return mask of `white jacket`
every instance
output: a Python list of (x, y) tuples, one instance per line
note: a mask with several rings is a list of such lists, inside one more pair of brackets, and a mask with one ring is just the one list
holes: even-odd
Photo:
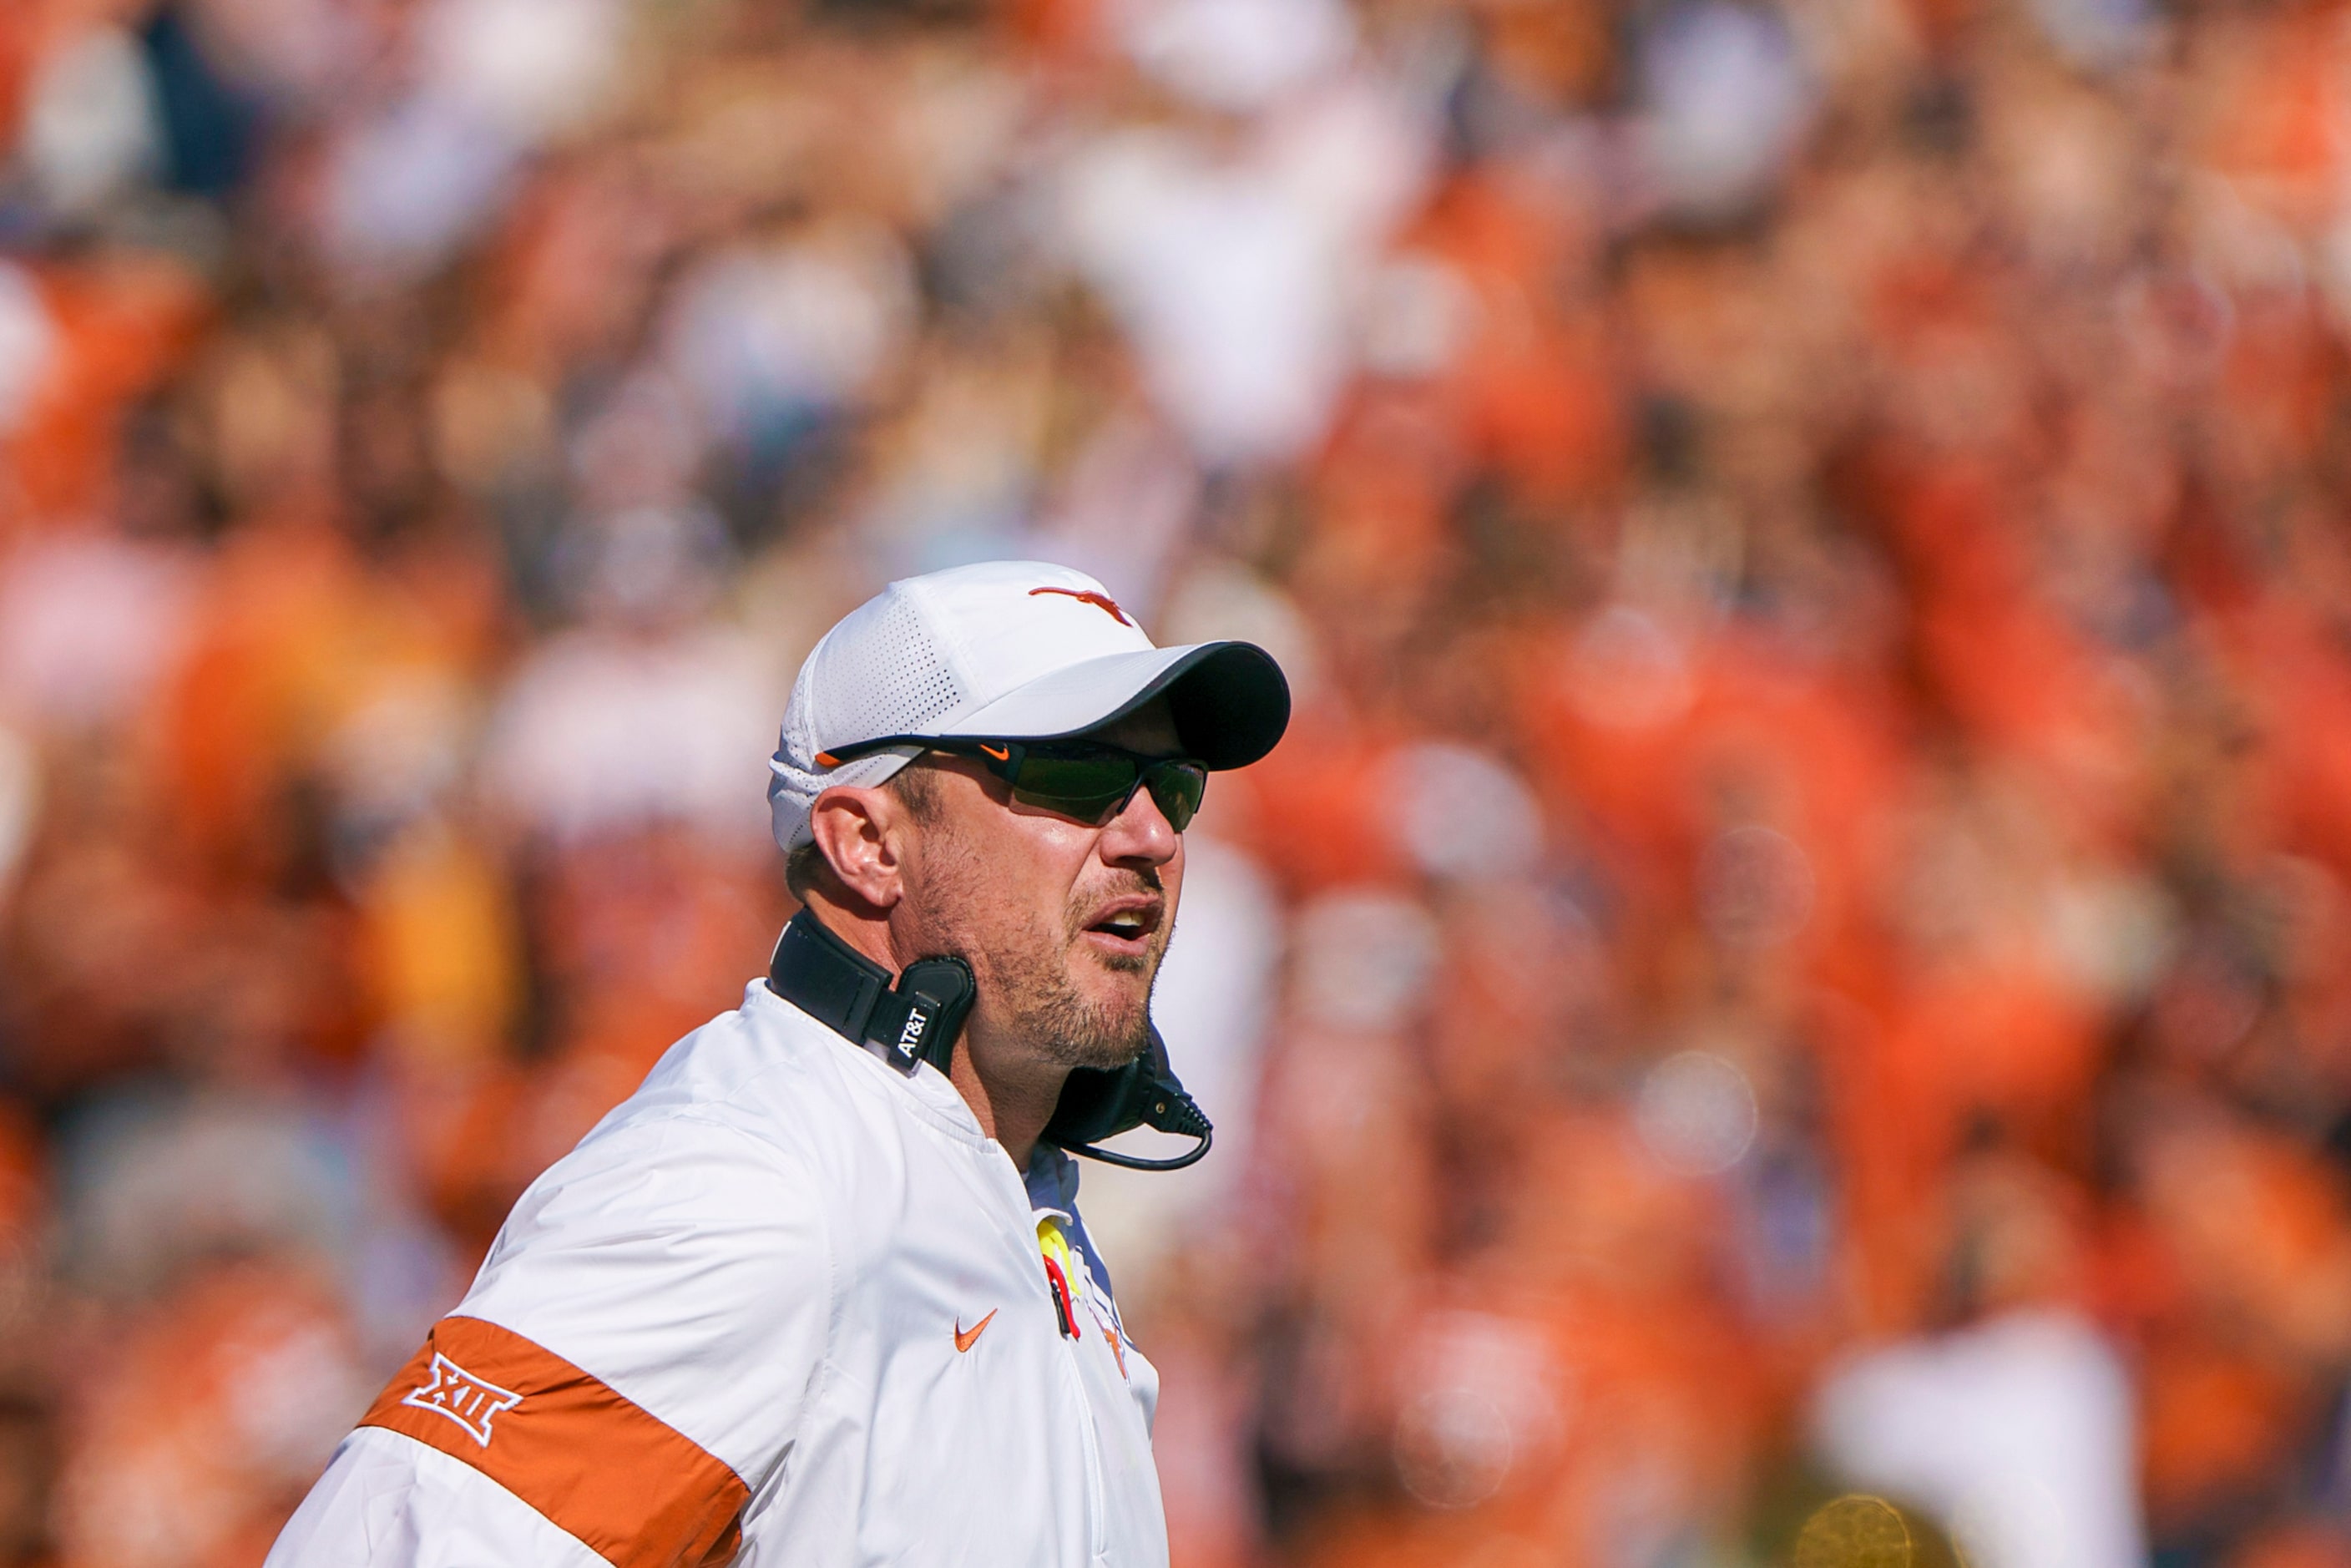
[[(943, 1075), (925, 1064), (908, 1079), (754, 982), (743, 1003), (674, 1045), (639, 1090), (522, 1196), (465, 1298), (379, 1398), (280, 1535), (266, 1568), (335, 1568), (361, 1563), (422, 1568), (688, 1568), (731, 1560), (747, 1568), (971, 1564), (975, 1568), (1166, 1564), (1165, 1524), (1149, 1442), (1158, 1375), (1123, 1336), (1104, 1275), (1075, 1218), (1073, 1162), (1042, 1145), (1027, 1183)], [(1039, 1240), (1041, 1221), (1058, 1221), (1081, 1266), (1065, 1269), (1076, 1338), (1066, 1333)]]

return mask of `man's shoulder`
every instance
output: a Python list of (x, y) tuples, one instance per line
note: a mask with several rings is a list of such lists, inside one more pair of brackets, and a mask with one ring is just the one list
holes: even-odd
[(902, 1145), (912, 1124), (928, 1123), (963, 1142), (981, 1137), (944, 1080), (919, 1085), (893, 1078), (888, 1069), (756, 981), (747, 988), (742, 1007), (713, 1019), (672, 1046), (636, 1092), (604, 1118), (566, 1161), (576, 1164), (705, 1151), (724, 1161), (768, 1164), (823, 1186), (829, 1176), (855, 1173), (862, 1182)]
[(829, 1281), (835, 1242), (852, 1228), (841, 1215), (843, 1186), (825, 1174), (831, 1161), (811, 1140), (823, 1120), (813, 1107), (836, 1094), (821, 1058), (799, 1051), (786, 1020), (758, 1019), (739, 1010), (716, 1017), (674, 1046), (639, 1090), (529, 1184), (508, 1216), (458, 1312), (495, 1322), (606, 1378), (632, 1364), (625, 1349), (606, 1343), (607, 1335), (662, 1318), (660, 1301), (687, 1278), (711, 1322), (749, 1313), (792, 1281)]
[(874, 1258), (902, 1239), (905, 1192), (919, 1183), (947, 1207), (963, 1184), (935, 1181), (936, 1141), (920, 1127), (935, 1107), (890, 1070), (770, 995), (753, 994), (743, 1008), (716, 1018), (673, 1046), (639, 1091), (536, 1179), (515, 1204), (459, 1312), (496, 1323), (604, 1377), (626, 1379), (634, 1351), (619, 1343), (690, 1298), (697, 1333), (749, 1334), (782, 1297), (829, 1296), (841, 1279), (862, 1279)]
[(783, 1136), (812, 1112), (820, 1113), (847, 1092), (833, 1042), (812, 1019), (778, 1002), (759, 981), (746, 989), (743, 1004), (689, 1032), (665, 1052), (636, 1092), (613, 1110), (590, 1136), (674, 1120), (714, 1125), (736, 1125), (754, 1136)]
[(641, 1091), (534, 1181), (517, 1203), (462, 1302), (439, 1327), (414, 1371), (419, 1379), (463, 1378), (514, 1403), (468, 1429), (429, 1397), (423, 1419), (403, 1409), (382, 1411), (394, 1430), (444, 1439), (444, 1450), (475, 1461), (496, 1414), (507, 1450), (536, 1412), (539, 1428), (615, 1472), (672, 1464), (682, 1450), (659, 1433), (673, 1432), (751, 1485), (772, 1469), (826, 1352), (835, 1320), (845, 1248), (853, 1260), (858, 1220), (852, 1187), (829, 1175), (830, 1156), (813, 1142), (824, 1103), (840, 1103), (825, 1059), (793, 1039), (789, 1019), (723, 1014), (674, 1046)]

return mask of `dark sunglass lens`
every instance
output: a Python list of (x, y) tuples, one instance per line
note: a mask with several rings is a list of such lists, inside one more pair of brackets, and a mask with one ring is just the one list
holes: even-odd
[(1029, 803), (1098, 824), (1130, 795), (1137, 775), (1133, 760), (1113, 755), (1090, 756), (1058, 756), (1032, 751), (1024, 758), (1014, 794)]
[(1145, 776), (1152, 796), (1172, 828), (1178, 832), (1184, 831), (1202, 803), (1207, 781), (1207, 768), (1192, 763), (1164, 763), (1150, 769)]

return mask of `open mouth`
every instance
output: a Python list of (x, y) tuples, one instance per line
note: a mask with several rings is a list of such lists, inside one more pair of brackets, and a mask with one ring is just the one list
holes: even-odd
[(1143, 951), (1163, 919), (1163, 906), (1155, 900), (1124, 900), (1108, 906), (1086, 929), (1087, 934), (1128, 951)]

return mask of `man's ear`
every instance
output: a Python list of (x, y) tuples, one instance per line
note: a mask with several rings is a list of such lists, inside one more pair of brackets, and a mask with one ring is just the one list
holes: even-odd
[(905, 836), (912, 825), (904, 806), (889, 789), (839, 786), (821, 792), (811, 804), (810, 831), (815, 844), (843, 892), (878, 912), (893, 908), (904, 896), (903, 874)]

